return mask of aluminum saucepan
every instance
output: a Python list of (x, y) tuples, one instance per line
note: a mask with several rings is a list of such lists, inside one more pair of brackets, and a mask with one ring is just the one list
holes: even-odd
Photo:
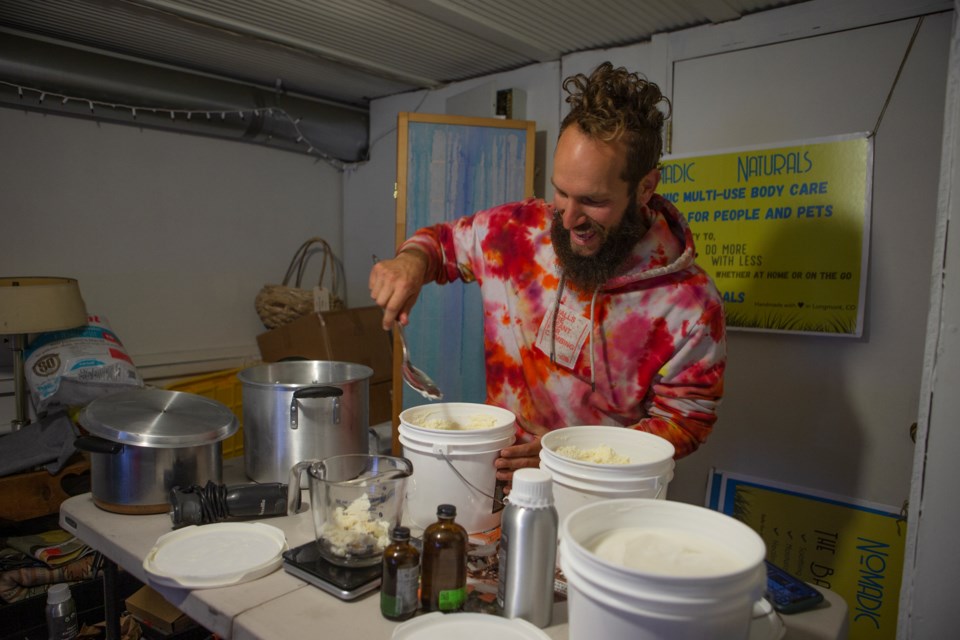
[(91, 491), (95, 504), (108, 511), (129, 514), (165, 513), (169, 510), (169, 492), (175, 486), (204, 485), (207, 481), (222, 482), (222, 454), (221, 441), (236, 432), (239, 423), (231, 410), (220, 402), (190, 393), (156, 389), (138, 389), (113, 394), (94, 400), (81, 411), (77, 422), (92, 435), (79, 437), (74, 445), (91, 455)]

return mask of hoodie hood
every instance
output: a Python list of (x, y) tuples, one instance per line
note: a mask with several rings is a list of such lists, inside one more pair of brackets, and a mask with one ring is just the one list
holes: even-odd
[(601, 287), (602, 291), (614, 290), (636, 282), (678, 272), (694, 265), (696, 254), (693, 235), (680, 212), (668, 201), (658, 194), (654, 194), (641, 212), (650, 227), (635, 247), (619, 275), (613, 277)]

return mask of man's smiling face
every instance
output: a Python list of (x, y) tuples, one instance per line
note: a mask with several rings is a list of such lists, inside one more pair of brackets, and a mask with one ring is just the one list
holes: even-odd
[(555, 153), (552, 183), (555, 191), (554, 202), (563, 227), (568, 233), (571, 250), (579, 256), (596, 255), (607, 236), (620, 222), (632, 198), (627, 183), (623, 178), (625, 166), (625, 146), (618, 142), (604, 142), (589, 137), (575, 125), (570, 125), (560, 136)]
[(551, 240), (567, 279), (586, 290), (594, 290), (615, 274), (647, 229), (639, 210), (649, 199), (657, 185), (659, 174), (655, 169), (644, 177), (632, 193), (624, 177), (626, 146), (620, 142), (604, 142), (589, 137), (574, 124), (561, 134), (555, 155), (553, 177), (555, 214), (551, 231)]

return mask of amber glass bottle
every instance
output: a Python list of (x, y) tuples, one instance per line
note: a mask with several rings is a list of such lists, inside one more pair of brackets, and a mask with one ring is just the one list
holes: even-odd
[(419, 568), (420, 554), (410, 542), (410, 532), (408, 527), (396, 526), (391, 533), (391, 544), (384, 550), (380, 605), (382, 615), (387, 619), (401, 621), (409, 619), (416, 613), (418, 606)]
[(456, 506), (442, 503), (437, 510), (438, 521), (428, 526), (423, 533), (423, 549), (421, 579), (421, 606), (424, 611), (456, 611), (462, 608), (466, 599), (466, 568), (468, 536), (464, 528), (455, 522)]

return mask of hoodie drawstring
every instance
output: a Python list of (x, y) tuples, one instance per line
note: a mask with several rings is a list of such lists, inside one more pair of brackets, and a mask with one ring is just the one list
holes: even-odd
[(552, 364), (556, 363), (555, 345), (556, 341), (555, 337), (556, 333), (556, 327), (559, 307), (566, 280), (565, 273), (561, 273), (557, 296), (555, 302), (553, 312), (551, 334), (551, 342), (550, 359)]
[(599, 290), (598, 286), (593, 293), (590, 306), (590, 329), (589, 333), (590, 349), (591, 388), (594, 393), (596, 390), (595, 372), (594, 359), (594, 342), (593, 337), (595, 304)]

